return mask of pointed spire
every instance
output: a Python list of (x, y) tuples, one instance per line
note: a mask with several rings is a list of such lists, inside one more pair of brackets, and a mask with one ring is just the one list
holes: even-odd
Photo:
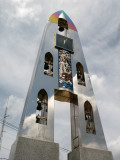
[(64, 13), (62, 12), (59, 16), (59, 18), (65, 19), (66, 20)]
[(77, 30), (74, 24), (68, 15), (62, 10), (58, 11), (54, 13), (49, 17), (49, 21), (54, 23), (58, 24), (58, 20), (59, 18), (62, 19), (66, 20), (68, 23), (68, 28), (73, 30), (76, 31), (77, 31)]

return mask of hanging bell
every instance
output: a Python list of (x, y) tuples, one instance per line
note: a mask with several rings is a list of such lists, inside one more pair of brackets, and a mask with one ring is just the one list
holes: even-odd
[(81, 74), (78, 73), (77, 76), (78, 79), (81, 79)]
[(49, 69), (48, 63), (45, 62), (44, 69), (47, 70)]
[(82, 81), (85, 82), (85, 79), (83, 74), (82, 77)]
[(59, 26), (59, 31), (62, 32), (64, 31), (64, 27), (63, 26)]
[(38, 103), (37, 110), (42, 110), (42, 108), (41, 103)]

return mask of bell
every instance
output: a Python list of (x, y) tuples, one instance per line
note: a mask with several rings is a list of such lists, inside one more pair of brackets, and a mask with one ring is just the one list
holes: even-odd
[(45, 62), (44, 69), (47, 70), (49, 69), (48, 63)]
[(81, 79), (81, 74), (77, 74), (77, 78), (80, 79)]
[(62, 32), (64, 31), (64, 27), (60, 26), (59, 27), (59, 31)]
[(85, 82), (85, 79), (83, 74), (82, 77), (82, 81)]
[(37, 110), (42, 110), (42, 108), (41, 103), (38, 103)]

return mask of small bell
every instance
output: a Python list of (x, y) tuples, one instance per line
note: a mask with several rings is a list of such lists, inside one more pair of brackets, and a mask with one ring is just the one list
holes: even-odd
[(37, 110), (42, 110), (42, 108), (41, 103), (38, 103)]
[(82, 77), (82, 81), (85, 82), (85, 79), (83, 74)]
[(64, 27), (60, 26), (59, 27), (59, 31), (62, 32), (64, 31)]
[(47, 70), (49, 69), (48, 63), (45, 62), (44, 69)]
[(81, 74), (78, 73), (77, 76), (78, 79), (81, 79)]

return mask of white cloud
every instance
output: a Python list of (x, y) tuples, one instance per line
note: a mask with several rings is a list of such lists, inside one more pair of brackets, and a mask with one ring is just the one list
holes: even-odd
[[(34, 18), (35, 20), (37, 15), (38, 16), (41, 12), (42, 10), (42, 8), (39, 4), (39, 8), (37, 4), (36, 6), (35, 3), (33, 6), (33, 2), (31, 6), (31, 3), (32, 1), (25, 1), (23, 2), (19, 2), (19, 3), (16, 8), (16, 13), (15, 17), (18, 18), (23, 18), (28, 17), (32, 19)], [(30, 4), (28, 3), (30, 2)]]
[(27, 129), (27, 136), (30, 137), (36, 137), (37, 136), (37, 132), (34, 131), (38, 130), (38, 124), (35, 123), (36, 118), (36, 114), (33, 114), (31, 115), (30, 116), (25, 118), (24, 123), (24, 124), (23, 128), (26, 129)]
[(92, 84), (94, 84), (94, 87), (93, 88), (95, 89), (95, 93), (96, 91), (98, 95), (104, 94), (103, 93), (106, 87), (105, 84), (105, 80), (103, 76), (99, 77), (98, 76), (94, 74), (95, 75), (91, 75), (90, 79), (91, 79)]
[(33, 15), (33, 9), (31, 8), (26, 8), (24, 3), (22, 4), (16, 8), (16, 18), (23, 18), (29, 15), (31, 18)]
[(120, 158), (120, 136), (118, 137), (114, 140), (109, 142), (108, 145), (109, 149), (113, 151), (113, 154), (115, 158), (115, 160), (119, 160)]
[(94, 82), (94, 86), (100, 88), (98, 87), (103, 87), (104, 79), (103, 77), (99, 77), (96, 75), (91, 75), (91, 77), (90, 77), (93, 84)]

